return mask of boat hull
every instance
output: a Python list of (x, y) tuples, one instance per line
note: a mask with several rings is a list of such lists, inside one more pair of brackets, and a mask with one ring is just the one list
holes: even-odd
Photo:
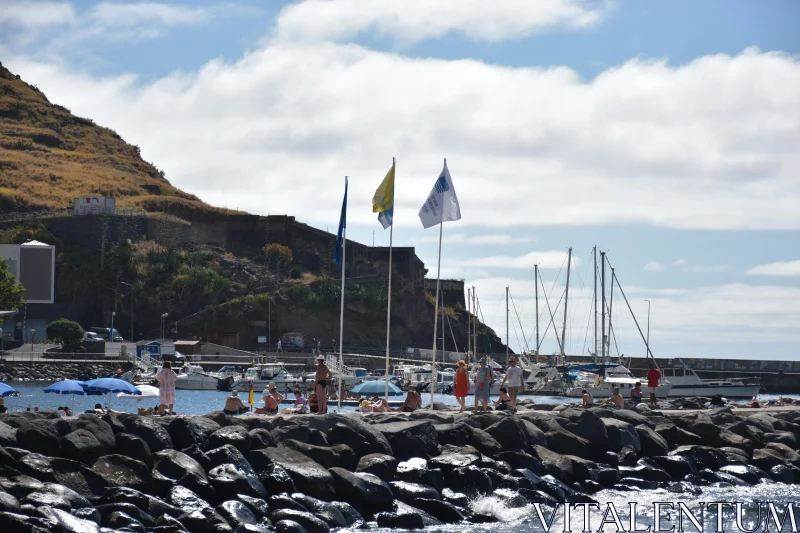
[(219, 379), (209, 376), (195, 376), (183, 377), (179, 376), (175, 383), (175, 388), (183, 390), (218, 390)]

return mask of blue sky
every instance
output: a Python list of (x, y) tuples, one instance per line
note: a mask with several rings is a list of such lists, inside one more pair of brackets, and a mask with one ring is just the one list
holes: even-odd
[[(505, 334), (504, 287), (509, 284), (528, 337), (533, 330), (532, 264), (540, 262), (545, 285), (559, 295), (564, 284), (563, 255), (570, 246), (576, 256), (568, 323), (568, 351), (585, 353), (591, 293), (591, 247), (606, 250), (640, 323), (645, 321), (648, 298), (652, 303), (651, 339), (656, 356), (798, 358), (800, 337), (800, 161), (795, 149), (800, 140), (799, 4), (793, 0), (725, 2), (575, 0), (409, 3), (370, 0), (271, 2), (12, 2), (0, 14), (0, 60), (25, 79), (39, 85), (51, 99), (118, 131), (180, 187), (214, 204), (261, 213), (287, 213), (322, 228), (336, 229), (343, 175), (351, 175), (350, 237), (367, 243), (388, 244), (388, 235), (373, 218), (368, 201), (395, 155), (398, 159), (395, 244), (413, 246), (435, 276), (437, 232), (421, 230), (416, 214), (446, 155), (465, 218), (446, 225), (442, 276), (462, 278), (477, 286), (485, 319), (501, 334)], [(630, 317), (620, 313), (614, 323), (621, 353), (645, 352)], [(558, 347), (551, 333), (541, 348), (549, 353)], [(512, 328), (511, 346), (526, 347)]]

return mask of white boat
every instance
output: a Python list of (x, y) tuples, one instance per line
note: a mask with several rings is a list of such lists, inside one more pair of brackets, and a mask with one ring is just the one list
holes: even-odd
[(217, 390), (219, 385), (219, 376), (215, 374), (206, 372), (199, 365), (188, 365), (183, 367), (183, 372), (179, 373), (175, 385), (175, 389), (194, 390)]
[(249, 391), (252, 384), (255, 391), (263, 391), (271, 383), (275, 383), (281, 393), (287, 386), (292, 387), (296, 383), (301, 383), (303, 378), (298, 375), (290, 373), (287, 367), (302, 367), (302, 364), (289, 364), (281, 362), (270, 363), (262, 362), (257, 362), (245, 371), (244, 377), (236, 379), (230, 387), (232, 390), (245, 391)]
[[(634, 388), (636, 383), (640, 383), (642, 387), (642, 394), (645, 399), (649, 398), (649, 392), (646, 381), (637, 377), (623, 365), (616, 363), (573, 365), (566, 371), (577, 374), (577, 379), (572, 380), (572, 387), (565, 394), (570, 397), (581, 397), (582, 390), (586, 389), (597, 401), (610, 397), (614, 388), (619, 388), (624, 399), (630, 399), (630, 391)], [(668, 397), (673, 385), (662, 376), (661, 384), (656, 389), (656, 397), (662, 399)], [(593, 371), (593, 367), (597, 367), (597, 371)]]
[(679, 359), (674, 359), (662, 367), (662, 375), (672, 383), (672, 387), (668, 397), (711, 397), (718, 394), (728, 398), (751, 398), (757, 396), (760, 391), (760, 383), (745, 383), (740, 380), (723, 379), (715, 380), (704, 380), (697, 375), (695, 371)]

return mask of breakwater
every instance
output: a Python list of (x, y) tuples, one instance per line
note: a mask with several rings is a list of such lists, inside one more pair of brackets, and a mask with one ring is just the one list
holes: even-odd
[(488, 493), (511, 509), (534, 503), (554, 507), (560, 503), (592, 503), (595, 493), (609, 487), (623, 492), (665, 488), (677, 499), (691, 499), (704, 487), (742, 487), (780, 482), (790, 484), (800, 483), (800, 455), (796, 452), (800, 429), (800, 411), (764, 411), (745, 417), (736, 416), (729, 408), (681, 413), (663, 413), (640, 407), (638, 411), (600, 408), (543, 412), (528, 410), (515, 414), (420, 411), (410, 414), (333, 414), (324, 416), (228, 417), (220, 412), (190, 417), (142, 417), (130, 414), (87, 414), (60, 420), (54, 412), (0, 414), (0, 525), (4, 531), (100, 531), (99, 527), (159, 532), (253, 531), (324, 532), (337, 528), (419, 528), (447, 523), (490, 523), (498, 518), (472, 502)]
[[(27, 381), (59, 381), (65, 379), (88, 380), (111, 375), (120, 367), (119, 363), (102, 362), (80, 363), (36, 361), (38, 362), (0, 362), (0, 382)], [(127, 369), (131, 365), (126, 365)]]

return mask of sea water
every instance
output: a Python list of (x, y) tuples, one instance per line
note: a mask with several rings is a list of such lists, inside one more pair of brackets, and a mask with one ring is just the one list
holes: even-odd
[[(8, 383), (19, 392), (20, 396), (5, 398), (5, 406), (12, 411), (42, 409), (54, 409), (59, 406), (68, 405), (71, 409), (74, 401), (76, 414), (91, 409), (98, 403), (108, 406), (109, 394), (104, 396), (44, 393), (42, 390), (53, 383), (29, 381)], [(229, 392), (216, 391), (186, 390), (176, 390), (176, 401), (175, 408), (176, 414), (189, 415), (201, 415), (222, 409)], [(139, 407), (157, 407), (158, 398), (136, 399), (119, 399), (116, 394), (110, 395), (111, 408), (118, 411), (135, 413)], [(519, 400), (531, 400), (536, 403), (547, 404), (565, 403), (580, 404), (580, 399), (551, 396), (519, 396)], [(434, 394), (434, 401), (450, 406), (459, 406), (454, 396), (442, 394)], [(762, 401), (777, 399), (777, 395), (762, 394), (758, 397)], [(430, 404), (430, 394), (422, 393), (423, 407)], [(255, 391), (256, 406), (262, 405), (261, 391)], [(353, 406), (342, 406), (341, 412), (353, 412), (357, 408)], [(246, 405), (248, 398), (248, 392), (240, 392), (239, 397)], [(328, 403), (330, 413), (337, 409), (335, 400)], [(468, 407), (474, 404), (473, 397), (468, 397), (466, 403)], [(405, 396), (389, 397), (393, 401), (402, 401)], [(784, 395), (784, 398), (800, 399), (800, 396)], [(293, 399), (293, 393), (287, 397)], [(281, 407), (290, 407), (287, 403)]]

